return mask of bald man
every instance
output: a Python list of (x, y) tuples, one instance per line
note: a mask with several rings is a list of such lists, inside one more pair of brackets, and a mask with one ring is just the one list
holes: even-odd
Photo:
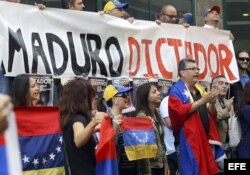
[(177, 15), (177, 11), (175, 7), (171, 5), (166, 4), (168, 5), (164, 5), (162, 8), (161, 13), (160, 11), (160, 16), (159, 20), (163, 23), (176, 23)]

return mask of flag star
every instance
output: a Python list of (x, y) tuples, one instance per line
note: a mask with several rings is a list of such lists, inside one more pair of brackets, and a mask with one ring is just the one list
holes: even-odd
[(47, 161), (46, 158), (43, 158), (42, 163), (45, 165)]
[(35, 157), (32, 163), (34, 164), (34, 166), (37, 164), (39, 164), (38, 159), (35, 159)]
[(56, 148), (57, 152), (57, 153), (61, 152), (61, 147), (59, 146)]
[(182, 93), (187, 97), (185, 98), (189, 99), (189, 93), (185, 88), (185, 91)]
[(23, 163), (29, 163), (29, 156), (28, 158), (25, 154), (23, 159), (21, 159), (25, 162)]
[(63, 140), (62, 135), (61, 137), (60, 135), (59, 141), (62, 145)]
[(53, 151), (50, 155), (49, 153), (50, 160), (55, 160), (55, 154), (54, 156)]

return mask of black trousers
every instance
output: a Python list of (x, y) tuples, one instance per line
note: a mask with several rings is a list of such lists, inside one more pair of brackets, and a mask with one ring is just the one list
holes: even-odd
[(170, 171), (170, 175), (176, 175), (176, 173), (178, 170), (178, 157), (176, 152), (173, 153), (168, 155), (167, 154), (167, 158)]
[(137, 170), (137, 168), (135, 167), (133, 168), (119, 168), (119, 175), (138, 175)]
[(164, 169), (162, 168), (151, 168), (151, 175), (164, 175)]

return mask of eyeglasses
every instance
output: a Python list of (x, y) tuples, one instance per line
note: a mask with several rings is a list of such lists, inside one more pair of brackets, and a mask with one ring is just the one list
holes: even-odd
[(119, 97), (126, 98), (130, 95), (127, 93), (119, 93), (115, 95), (115, 97)]
[(196, 67), (191, 67), (193, 68), (186, 68), (182, 70), (189, 70), (196, 71), (200, 71), (200, 68)]
[(240, 61), (245, 61), (249, 62), (249, 60), (250, 58), (242, 57), (241, 57), (236, 58)]
[(162, 12), (161, 11), (162, 14), (168, 16), (170, 18), (176, 18), (177, 20), (177, 16), (175, 15), (170, 15), (166, 13)]

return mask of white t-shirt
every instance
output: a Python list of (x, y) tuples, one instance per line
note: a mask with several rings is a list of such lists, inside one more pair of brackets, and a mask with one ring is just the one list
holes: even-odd
[(214, 27), (206, 24), (202, 27), (207, 28), (211, 28), (216, 29)]
[(166, 97), (162, 100), (162, 101), (160, 105), (160, 109), (159, 107), (161, 118), (162, 118), (164, 123), (165, 123), (164, 130), (164, 140), (166, 147), (167, 151), (166, 149), (166, 155), (172, 154), (172, 153), (176, 152), (175, 145), (174, 146), (175, 139), (173, 135), (173, 130), (171, 128), (167, 127), (166, 123), (165, 122), (165, 118), (169, 117), (168, 106), (168, 102), (169, 96), (168, 96)]

